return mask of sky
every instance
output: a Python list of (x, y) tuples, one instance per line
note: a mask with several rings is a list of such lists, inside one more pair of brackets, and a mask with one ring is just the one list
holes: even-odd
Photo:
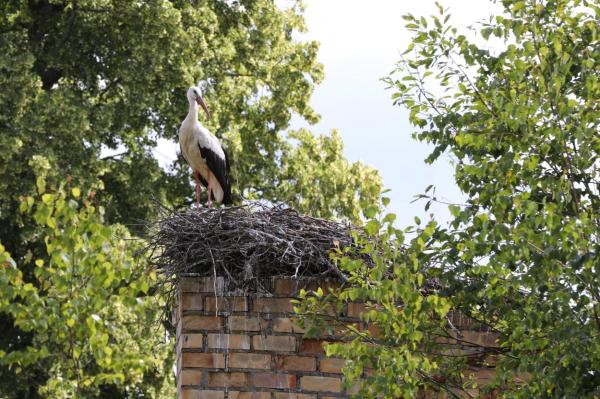
[[(345, 144), (345, 155), (351, 161), (359, 160), (379, 170), (391, 201), (389, 211), (396, 213), (398, 228), (413, 223), (415, 215), (426, 221), (430, 212), (435, 212), (436, 219), (444, 223), (450, 219), (446, 204), (434, 207), (424, 212), (424, 202), (410, 204), (416, 194), (422, 193), (428, 185), (435, 184), (438, 198), (451, 202), (461, 202), (463, 196), (454, 182), (450, 157), (445, 157), (430, 166), (423, 161), (433, 148), (412, 139), (413, 128), (408, 124), (408, 112), (392, 104), (391, 93), (380, 79), (389, 74), (410, 42), (410, 34), (404, 27), (403, 14), (410, 13), (416, 16), (427, 16), (438, 13), (434, 0), (374, 0), (367, 7), (362, 0), (305, 0), (308, 33), (303, 37), (321, 42), (318, 59), (325, 67), (325, 79), (315, 90), (311, 104), (321, 116), (321, 122), (309, 128), (315, 133), (327, 133), (333, 128), (339, 129)], [(469, 36), (468, 28), (501, 8), (489, 0), (439, 0), (441, 5), (450, 9), (455, 26)], [(295, 119), (291, 127), (306, 126)]]
[[(432, 148), (411, 138), (414, 129), (408, 124), (408, 112), (392, 104), (391, 92), (380, 79), (389, 74), (410, 41), (410, 34), (404, 27), (403, 14), (410, 13), (416, 16), (427, 16), (438, 13), (434, 0), (374, 0), (367, 6), (361, 0), (305, 0), (306, 8), (305, 16), (308, 32), (300, 36), (299, 40), (316, 40), (320, 42), (319, 60), (325, 67), (325, 79), (315, 90), (311, 104), (321, 116), (321, 122), (309, 127), (298, 118), (292, 119), (291, 128), (307, 127), (315, 134), (328, 134), (334, 128), (338, 129), (344, 141), (346, 157), (351, 161), (361, 161), (379, 170), (385, 187), (391, 190), (387, 195), (391, 200), (389, 211), (397, 214), (397, 227), (403, 227), (413, 223), (415, 215), (425, 221), (433, 211), (438, 221), (445, 223), (450, 219), (446, 205), (432, 206), (428, 212), (424, 211), (424, 202), (411, 203), (415, 195), (423, 192), (428, 185), (434, 184), (438, 198), (447, 202), (462, 202), (463, 196), (453, 180), (453, 168), (447, 155), (430, 166), (423, 162)], [(469, 37), (468, 27), (498, 11), (501, 7), (488, 0), (438, 0), (442, 6), (449, 9), (454, 25)], [(177, 144), (164, 141), (160, 143), (154, 154), (164, 166), (176, 158)]]

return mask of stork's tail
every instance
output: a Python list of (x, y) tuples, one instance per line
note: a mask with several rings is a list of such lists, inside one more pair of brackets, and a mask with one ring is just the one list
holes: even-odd
[(231, 187), (228, 183), (223, 189), (223, 201), (221, 202), (225, 205), (229, 205), (232, 204)]

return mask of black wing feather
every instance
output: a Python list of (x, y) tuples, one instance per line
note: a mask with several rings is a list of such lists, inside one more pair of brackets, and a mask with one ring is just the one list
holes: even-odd
[[(210, 170), (215, 176), (222, 188), (224, 193), (222, 204), (231, 204), (232, 201), (231, 196), (231, 186), (229, 174), (230, 167), (227, 155), (224, 150), (225, 159), (223, 159), (210, 149), (198, 145), (202, 157)], [(208, 183), (203, 179), (202, 183), (206, 185)]]

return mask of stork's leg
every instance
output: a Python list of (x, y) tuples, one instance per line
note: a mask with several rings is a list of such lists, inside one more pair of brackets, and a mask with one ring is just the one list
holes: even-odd
[(199, 180), (199, 173), (198, 171), (194, 171), (194, 177), (196, 185), (196, 198), (198, 207), (200, 207), (201, 188), (201, 184)]
[(208, 208), (212, 208), (212, 201), (211, 197), (212, 197), (211, 177), (211, 173), (209, 171), (208, 176), (208, 183), (207, 187), (208, 195), (208, 203), (207, 201)]

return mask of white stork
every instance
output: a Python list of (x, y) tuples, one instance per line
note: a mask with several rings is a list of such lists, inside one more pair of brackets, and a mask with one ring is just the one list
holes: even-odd
[(212, 198), (222, 204), (231, 204), (231, 188), (229, 174), (229, 161), (218, 140), (209, 130), (198, 121), (198, 104), (202, 107), (210, 119), (210, 113), (203, 99), (201, 90), (197, 87), (190, 87), (187, 92), (187, 96), (189, 103), (189, 111), (179, 130), (179, 141), (181, 150), (184, 157), (193, 169), (196, 186), (196, 196), (198, 205), (200, 204), (201, 184), (207, 186), (208, 196), (208, 207), (212, 207)]

